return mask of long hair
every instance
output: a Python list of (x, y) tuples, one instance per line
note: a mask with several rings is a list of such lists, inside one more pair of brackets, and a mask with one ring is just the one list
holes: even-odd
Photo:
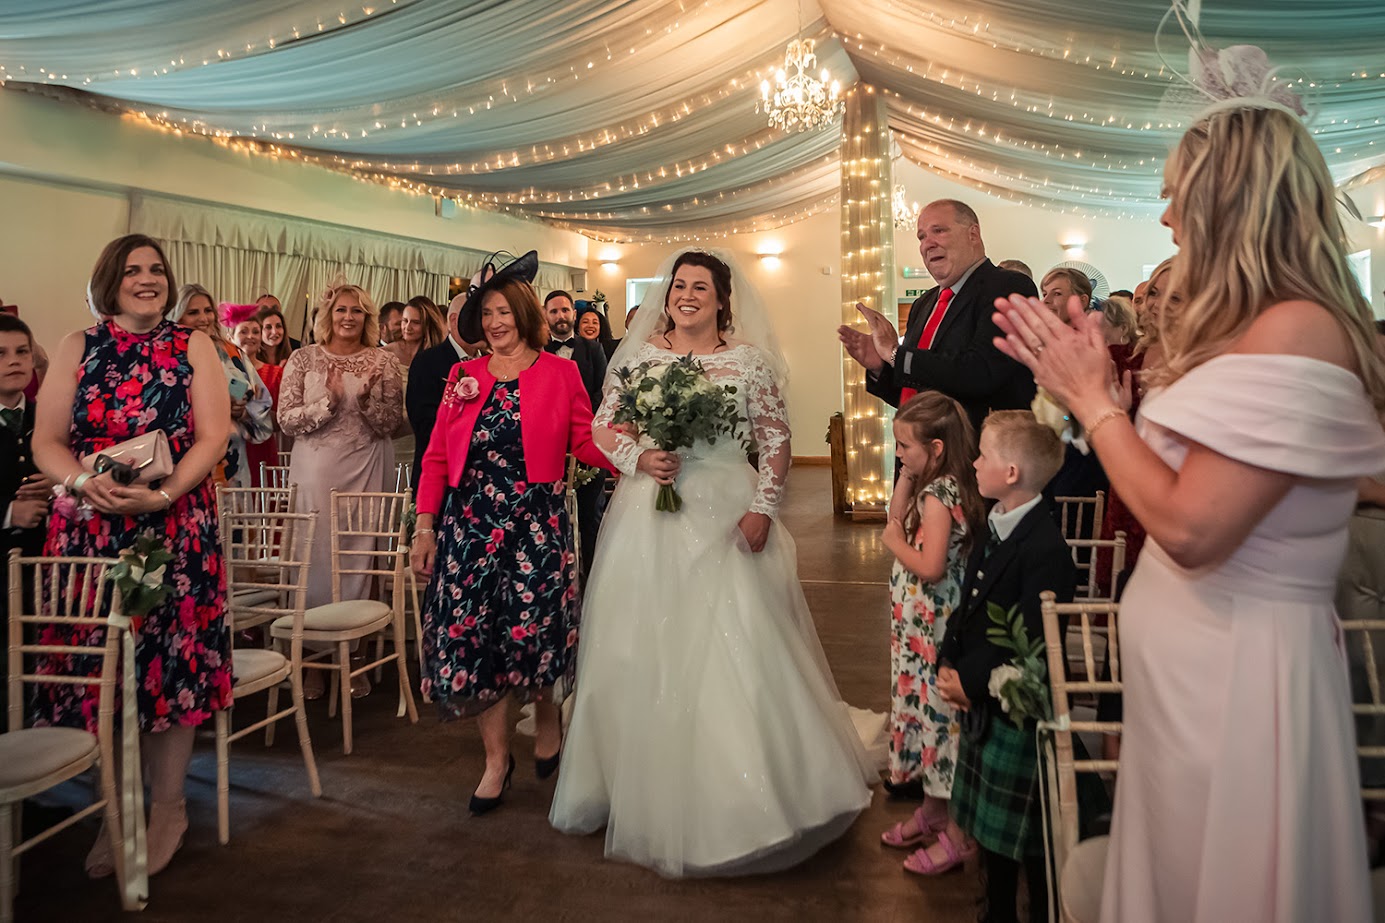
[(1272, 108), (1222, 110), (1198, 122), (1184, 135), (1165, 172), (1171, 211), (1181, 224), (1181, 248), (1170, 283), (1185, 299), (1178, 312), (1164, 311), (1158, 321), (1164, 359), (1153, 380), (1166, 384), (1220, 353), (1241, 337), (1261, 312), (1280, 302), (1302, 300), (1322, 305), (1332, 314), (1349, 338), (1365, 390), (1378, 410), (1385, 409), (1385, 361), (1378, 352), (1370, 305), (1361, 294), (1347, 260), (1348, 249), (1329, 170), (1309, 131), (1292, 115)]
[(940, 440), (944, 449), (929, 470), (915, 476), (907, 510), (903, 522), (904, 533), (912, 540), (921, 522), (920, 508), (927, 486), (943, 477), (952, 477), (957, 485), (967, 533), (964, 548), (970, 549), (977, 537), (986, 531), (986, 512), (977, 485), (974, 463), (978, 455), (977, 436), (966, 412), (956, 400), (936, 391), (922, 391), (905, 403), (896, 414), (895, 422), (908, 428), (915, 439), (923, 443)]
[(667, 335), (673, 328), (673, 320), (667, 311), (674, 281), (680, 268), (684, 266), (695, 266), (705, 268), (710, 272), (718, 302), (717, 327), (719, 343), (726, 345), (721, 335), (732, 328), (732, 273), (729, 266), (715, 255), (699, 250), (688, 250), (677, 257), (669, 273), (663, 308), (664, 315), (656, 331), (667, 339)]
[(365, 313), (365, 321), (362, 328), (361, 344), (372, 347), (379, 343), (378, 311), (373, 300), (368, 292), (360, 286), (345, 282), (329, 286), (322, 297), (314, 324), (315, 343), (326, 346), (333, 339), (333, 327), (332, 316), (333, 310), (343, 294), (351, 293), (355, 295)]
[[(217, 302), (207, 288), (197, 283), (186, 283), (178, 291), (176, 303), (169, 315), (175, 322), (181, 324), (192, 299), (199, 296), (207, 299), (214, 315), (217, 315)], [(219, 317), (207, 332), (213, 341), (226, 342), (220, 322)]]
[(113, 317), (120, 313), (118, 296), (129, 254), (137, 249), (148, 247), (155, 250), (164, 268), (167, 290), (163, 313), (166, 318), (175, 308), (178, 289), (172, 268), (160, 244), (152, 238), (142, 234), (129, 234), (111, 241), (102, 251), (93, 269), (89, 285), (92, 310), (103, 317)]
[(420, 347), (420, 351), (438, 346), (447, 338), (448, 332), (446, 322), (438, 306), (426, 296), (419, 295), (412, 298), (405, 304), (405, 308), (411, 307), (418, 311), (422, 318), (424, 331)]
[(272, 365), (284, 365), (293, 351), (286, 320), (282, 310), (271, 305), (264, 305), (255, 313), (255, 318), (261, 322), (262, 327), (267, 318), (273, 316), (277, 317), (284, 330), (283, 336), (279, 344), (274, 347), (262, 343), (261, 351), (257, 358), (261, 361)]

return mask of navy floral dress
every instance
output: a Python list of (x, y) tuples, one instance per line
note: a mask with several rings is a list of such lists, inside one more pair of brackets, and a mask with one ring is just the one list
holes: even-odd
[(578, 605), (570, 523), (564, 504), (564, 483), (527, 483), (521, 440), (518, 382), (497, 382), (476, 421), (466, 470), (458, 487), (449, 491), (438, 522), (435, 567), (427, 591), (423, 624), (424, 663), (423, 692), (438, 703), (443, 720), (480, 714), (510, 693), (523, 703), (547, 693), (557, 700), (570, 688), (576, 660)]
[[(232, 677), (229, 638), (225, 623), (225, 577), (211, 477), (175, 501), (173, 508), (132, 518), (54, 504), (44, 553), (49, 555), (115, 557), (142, 532), (152, 531), (163, 537), (175, 556), (166, 573), (172, 592), (166, 602), (143, 618), (135, 632), (140, 730), (155, 733), (178, 725), (197, 726), (231, 703)], [(192, 368), (188, 356), (190, 330), (165, 321), (148, 334), (131, 334), (112, 321), (87, 330), (84, 357), (79, 370), (70, 439), (71, 452), (78, 458), (157, 428), (168, 434), (173, 463), (180, 461), (194, 442), (191, 397)], [(98, 689), (40, 683), (33, 703), (35, 723), (96, 729)], [(76, 672), (93, 676), (100, 658), (43, 657), (37, 664), (38, 673)], [(74, 636), (99, 646), (105, 629), (44, 627), (40, 644), (70, 643)]]

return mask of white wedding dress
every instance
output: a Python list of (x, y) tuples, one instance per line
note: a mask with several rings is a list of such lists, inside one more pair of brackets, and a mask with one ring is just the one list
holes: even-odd
[[(714, 380), (734, 385), (760, 457), (758, 477), (738, 439), (685, 449), (677, 487), (684, 504), (677, 514), (655, 511), (657, 483), (634, 466), (645, 447), (611, 429), (613, 399), (605, 400), (593, 423), (597, 441), (623, 473), (603, 523), (585, 599), (573, 709), (550, 820), (560, 831), (583, 834), (606, 828), (606, 856), (636, 862), (669, 877), (758, 873), (791, 867), (843, 833), (872, 799), (868, 784), (878, 778), (833, 682), (797, 577), (795, 546), (787, 530), (775, 519), (763, 551), (751, 553), (737, 526), (748, 509), (775, 517), (790, 463), (789, 432), (783, 400), (760, 350), (744, 344), (698, 359)], [(644, 342), (631, 361), (674, 361), (675, 354)]]

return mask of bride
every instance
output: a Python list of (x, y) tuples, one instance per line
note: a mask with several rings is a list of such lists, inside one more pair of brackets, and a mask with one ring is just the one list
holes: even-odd
[[(776, 517), (790, 462), (789, 433), (783, 395), (787, 370), (762, 307), (737, 273), (733, 316), (733, 272), (723, 258), (692, 249), (670, 260), (612, 361), (606, 397), (594, 421), (594, 438), (623, 474), (605, 518), (586, 595), (573, 710), (550, 820), (559, 831), (583, 834), (606, 828), (606, 855), (647, 866), (666, 876), (749, 874), (795, 865), (843, 833), (869, 803), (875, 774), (831, 677), (797, 578), (794, 542)], [(655, 450), (612, 428), (615, 373), (646, 361), (669, 362), (691, 353), (720, 384), (734, 386), (758, 452), (758, 471), (750, 466), (740, 439), (724, 439), (676, 454)], [(684, 505), (677, 513), (655, 511), (657, 488), (675, 480)]]

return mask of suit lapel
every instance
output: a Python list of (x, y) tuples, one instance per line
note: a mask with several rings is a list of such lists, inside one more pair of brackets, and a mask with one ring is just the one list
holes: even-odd
[[(984, 599), (988, 597), (995, 582), (1007, 569), (1017, 554), (1020, 547), (1038, 522), (1050, 515), (1046, 499), (1041, 501), (1025, 515), (1008, 537), (998, 545), (992, 553), (980, 566), (980, 575), (976, 580), (974, 598)], [(968, 597), (973, 598), (969, 592)]]
[(943, 343), (946, 336), (959, 322), (959, 318), (978, 309), (985, 311), (986, 306), (975, 304), (981, 295), (983, 285), (992, 265), (987, 258), (975, 268), (960, 292), (956, 294), (933, 339), (933, 346), (936, 347)]
[(911, 309), (904, 335), (904, 344), (911, 348), (916, 347), (928, 320), (937, 304), (940, 288), (935, 287), (917, 300)]

